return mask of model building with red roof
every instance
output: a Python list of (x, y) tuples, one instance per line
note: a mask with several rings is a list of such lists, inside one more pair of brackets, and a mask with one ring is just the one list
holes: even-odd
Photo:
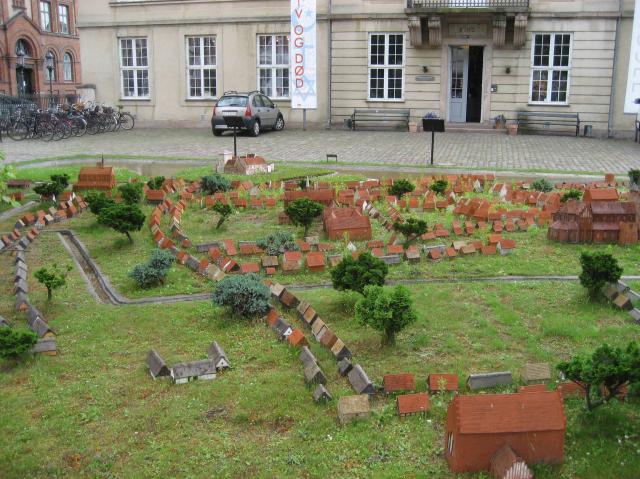
[(363, 240), (370, 240), (372, 236), (372, 231), (369, 217), (362, 214), (358, 208), (351, 207), (345, 208), (325, 208), (323, 215), (323, 220), (324, 228), (329, 239), (342, 239), (346, 233), (350, 241)]

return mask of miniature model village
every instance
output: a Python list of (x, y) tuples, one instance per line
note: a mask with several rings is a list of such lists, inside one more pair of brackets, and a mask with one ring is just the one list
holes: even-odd
[[(404, 265), (456, 264), (473, 258), (527, 256), (524, 238), (533, 229), (545, 231), (548, 244), (608, 244), (620, 249), (637, 243), (640, 235), (640, 195), (609, 175), (596, 183), (556, 183), (552, 191), (538, 192), (529, 181), (503, 181), (490, 174), (418, 175), (407, 178), (416, 188), (400, 197), (388, 193), (395, 179), (379, 178), (335, 183), (313, 178), (254, 182), (251, 175), (274, 171), (262, 157), (233, 158), (223, 169), (224, 173), (244, 174), (246, 179), (232, 180), (230, 190), (206, 195), (199, 182), (167, 177), (158, 189), (143, 185), (146, 219), (143, 231), (157, 248), (170, 252), (178, 266), (213, 287), (227, 276), (257, 274), (270, 290), (271, 308), (260, 321), (271, 331), (262, 333), (277, 347), (295, 350), (300, 362), (294, 380), (307, 384), (309, 396), (298, 398), (305, 408), (314, 403), (336, 417), (336, 428), (356, 427), (359, 421), (369, 421), (381, 405), (394, 401), (397, 421), (427, 421), (433, 400), (446, 402), (446, 418), (436, 430), (443, 457), (452, 473), (487, 472), (498, 478), (533, 478), (532, 466), (562, 464), (565, 460), (566, 417), (564, 402), (585, 393), (577, 383), (559, 379), (552, 363), (524, 361), (517, 370), (469, 370), (463, 375), (427, 362), (420, 378), (399, 368), (380, 375), (368, 373), (367, 359), (359, 354), (359, 346), (344, 339), (329, 317), (322, 317), (311, 296), (303, 296), (289, 279), (309, 274), (309, 283), (338, 266), (346, 255), (356, 258), (367, 252), (385, 262), (391, 271)], [(15, 310), (13, 322), (2, 318), (3, 326), (12, 327), (23, 320), (40, 338), (32, 350), (51, 362), (75, 345), (66, 343), (64, 331), (56, 332), (56, 325), (30, 295), (30, 250), (47, 230), (63, 231), (92, 266), (91, 252), (72, 233), (73, 219), (92, 216), (85, 197), (88, 191), (105, 191), (117, 201), (115, 168), (101, 164), (82, 168), (75, 183), (56, 198), (43, 198), (52, 206), (20, 215), (0, 241), (1, 254), (12, 258)], [(135, 382), (148, 381), (148, 395), (170, 381), (180, 388), (193, 387), (192, 380), (212, 380), (211, 389), (222, 378), (234, 378), (234, 361), (249, 353), (211, 337), (209, 348), (192, 359), (168, 364), (163, 357), (172, 355), (171, 344), (151, 344), (146, 359), (147, 378), (134, 369)], [(226, 237), (224, 228), (207, 240), (204, 223), (217, 215), (211, 209), (218, 203), (233, 207), (232, 223), (254, 222), (257, 214), (272, 211), (271, 231), (296, 231), (294, 245), (274, 255), (259, 247), (255, 237)], [(288, 204), (303, 197), (324, 206), (311, 234), (303, 236), (284, 211)], [(640, 322), (638, 294), (621, 282), (609, 286), (607, 298), (632, 321)], [(404, 239), (393, 227), (411, 217), (427, 218), (429, 229), (418, 237)], [(32, 186), (30, 180), (12, 180), (9, 184), (17, 201)], [(353, 392), (334, 397), (331, 377), (338, 377)], [(564, 192), (579, 189), (582, 198), (563, 201)], [(447, 182), (444, 191), (437, 193), (429, 187), (438, 180)], [(133, 367), (143, 364), (145, 357), (128, 357)]]

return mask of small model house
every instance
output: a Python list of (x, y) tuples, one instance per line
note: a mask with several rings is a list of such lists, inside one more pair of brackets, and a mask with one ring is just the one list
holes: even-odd
[(172, 366), (170, 370), (170, 374), (173, 380), (177, 384), (182, 384), (192, 380), (208, 380), (215, 379), (216, 375), (216, 369), (214, 361), (211, 359), (204, 359), (206, 360), (201, 360), (184, 363), (179, 363)]
[(102, 163), (95, 167), (84, 167), (80, 170), (77, 183), (73, 187), (73, 191), (86, 190), (98, 190), (111, 192), (116, 185), (116, 180), (114, 168), (102, 166)]
[(224, 173), (251, 175), (259, 173), (269, 173), (274, 171), (274, 164), (268, 164), (264, 158), (260, 156), (256, 156), (255, 154), (248, 154), (244, 157), (233, 157), (224, 164)]
[(504, 445), (495, 453), (491, 460), (491, 474), (498, 479), (533, 479), (533, 474), (527, 465), (525, 461), (518, 457), (511, 447)]
[(216, 370), (226, 369), (229, 368), (229, 362), (227, 358), (226, 354), (217, 342), (213, 341), (209, 348), (208, 353), (209, 359), (213, 360)]
[(170, 377), (170, 371), (166, 364), (164, 360), (155, 349), (149, 351), (147, 358), (147, 365), (149, 369), (150, 374), (153, 379), (157, 379), (159, 377)]
[(500, 448), (507, 445), (515, 451), (529, 464), (537, 463), (556, 464), (563, 462), (564, 450), (564, 437), (566, 425), (562, 396), (556, 391), (506, 394), (469, 395), (456, 395), (448, 407), (445, 431), (445, 456), (453, 472), (473, 472), (491, 469), (491, 460)]
[(351, 241), (362, 240), (370, 240), (372, 236), (372, 231), (369, 217), (362, 214), (359, 209), (351, 207), (346, 208), (326, 208), (323, 213), (323, 224), (328, 238), (334, 240), (343, 238), (346, 234)]

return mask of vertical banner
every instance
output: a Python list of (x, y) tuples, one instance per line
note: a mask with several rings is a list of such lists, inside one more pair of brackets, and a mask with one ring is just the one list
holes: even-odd
[(291, 108), (296, 109), (317, 109), (316, 70), (316, 0), (291, 0), (291, 36), (290, 40), (291, 88)]
[(640, 109), (640, 105), (634, 103), (636, 99), (640, 98), (640, 0), (636, 0), (630, 52), (629, 66), (624, 111), (626, 113), (637, 113)]

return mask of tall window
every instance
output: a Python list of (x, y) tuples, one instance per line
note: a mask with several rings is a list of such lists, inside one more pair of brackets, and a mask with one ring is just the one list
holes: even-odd
[(40, 17), (41, 27), (44, 31), (48, 32), (52, 32), (51, 17), (51, 3), (47, 1), (40, 1)]
[(531, 84), (530, 103), (553, 104), (567, 104), (569, 99), (569, 82), (571, 66), (571, 34), (562, 34), (547, 33), (533, 35)]
[(44, 77), (47, 82), (50, 80), (53, 82), (57, 81), (56, 80), (56, 73), (57, 59), (55, 55), (52, 51), (49, 51), (53, 57), (53, 61), (52, 63), (53, 69), (49, 70), (45, 64), (44, 71)]
[(70, 34), (69, 21), (69, 6), (60, 4), (58, 7), (59, 24), (60, 28), (60, 32), (64, 34)]
[(369, 38), (369, 100), (402, 100), (403, 96), (404, 60), (404, 34), (371, 34)]
[(146, 38), (120, 38), (121, 70), (122, 94), (124, 98), (149, 98), (149, 70), (147, 40)]
[(187, 55), (188, 65), (187, 69), (188, 89), (188, 98), (212, 98), (216, 96), (217, 92), (216, 69), (216, 38), (213, 36), (205, 36), (201, 37), (187, 37)]
[(72, 57), (69, 53), (65, 53), (63, 57), (63, 77), (64, 81), (73, 81), (73, 62)]
[(258, 35), (258, 89), (264, 94), (272, 98), (285, 98), (289, 97), (289, 80), (290, 76), (289, 69), (290, 62), (289, 53), (289, 35)]

